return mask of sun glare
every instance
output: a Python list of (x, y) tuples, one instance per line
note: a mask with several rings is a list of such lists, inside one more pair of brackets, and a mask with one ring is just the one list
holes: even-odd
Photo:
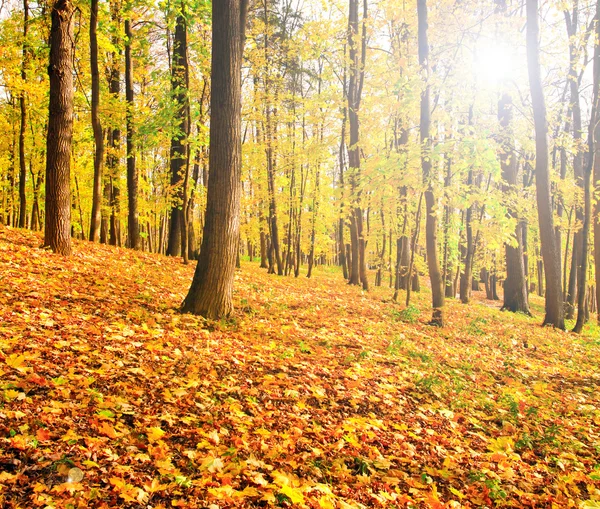
[(477, 46), (474, 56), (473, 69), (476, 81), (482, 84), (490, 86), (496, 86), (500, 85), (504, 82), (517, 78), (521, 65), (520, 59), (516, 51), (504, 44), (494, 40), (487, 40)]

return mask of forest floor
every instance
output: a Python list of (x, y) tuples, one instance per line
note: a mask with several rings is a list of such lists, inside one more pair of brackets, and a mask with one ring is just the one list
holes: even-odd
[(40, 235), (0, 226), (0, 507), (7, 508), (164, 508), (287, 507), (336, 508), (366, 507), (461, 508), (508, 507), (531, 508), (600, 507), (600, 329), (590, 324), (581, 336), (541, 327), (543, 301), (532, 297), (534, 318), (502, 311), (476, 294), (470, 306), (451, 300), (447, 305), (448, 326), (441, 330), (425, 324), (430, 316), (428, 292), (416, 293), (414, 308), (392, 303), (388, 287), (365, 293), (344, 283), (338, 271), (318, 267), (314, 279), (272, 276), (247, 261), (236, 274), (235, 313), (231, 320), (215, 323), (177, 312), (195, 268), (176, 259), (76, 241), (73, 257), (63, 258), (40, 249)]

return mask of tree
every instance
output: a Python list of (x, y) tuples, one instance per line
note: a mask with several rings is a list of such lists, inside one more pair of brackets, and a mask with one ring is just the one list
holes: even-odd
[(433, 316), (430, 324), (438, 326), (444, 326), (444, 317), (443, 310), (445, 302), (443, 284), (439, 261), (437, 235), (438, 226), (437, 213), (435, 209), (436, 202), (433, 190), (434, 180), (432, 172), (430, 126), (431, 121), (429, 71), (429, 52), (427, 10), (427, 0), (418, 0), (417, 4), (418, 12), (418, 43), (419, 63), (425, 74), (426, 83), (421, 95), (420, 122), (421, 160), (424, 184), (426, 188), (425, 192), (426, 212), (426, 245), (428, 266), (432, 291)]
[(167, 254), (171, 256), (179, 256), (183, 254), (184, 247), (182, 242), (183, 230), (186, 226), (184, 207), (185, 186), (187, 182), (187, 174), (189, 170), (188, 148), (188, 139), (190, 127), (188, 89), (189, 85), (187, 49), (187, 25), (185, 15), (185, 3), (182, 2), (176, 21), (172, 61), (172, 86), (176, 109), (174, 124), (175, 131), (172, 136), (171, 143), (171, 186), (175, 191), (175, 195), (171, 210), (171, 218)]
[(130, 18), (125, 20), (125, 35), (127, 39), (125, 47), (125, 87), (127, 108), (126, 113), (126, 131), (127, 173), (128, 205), (128, 246), (139, 251), (141, 244), (139, 226), (138, 195), (138, 174), (136, 166), (136, 161), (134, 143), (134, 128), (133, 119), (134, 99), (133, 76), (133, 64), (131, 52), (131, 46), (133, 37)]
[[(587, 159), (584, 171), (584, 218), (582, 235), (581, 268), (579, 275), (578, 311), (576, 323), (573, 331), (580, 334), (587, 319), (587, 289), (588, 255), (590, 228), (592, 217), (591, 188), (591, 180), (595, 164), (598, 171), (597, 154), (598, 133), (600, 135), (599, 120), (600, 98), (600, 0), (598, 0), (596, 6), (595, 22), (596, 28), (596, 40), (594, 50), (592, 105), (588, 130), (588, 146)], [(600, 258), (600, 250), (596, 250), (596, 258)]]
[[(573, 168), (576, 184), (584, 190), (583, 160), (581, 147), (582, 137), (582, 119), (580, 103), (579, 78), (577, 69), (579, 65), (578, 49), (576, 45), (579, 12), (578, 11), (578, 0), (575, 0), (572, 13), (565, 9), (564, 13), (569, 41), (569, 74), (568, 78), (570, 93), (570, 108), (572, 115), (572, 130), (574, 146)], [(565, 301), (566, 313), (566, 318), (573, 319), (578, 288), (578, 280), (585, 276), (581, 273), (588, 269), (581, 266), (583, 243), (583, 231), (579, 230), (574, 233), (571, 268)], [(576, 217), (579, 223), (584, 223), (584, 212), (578, 203), (576, 209)]]
[(546, 313), (543, 324), (552, 325), (561, 329), (565, 329), (559, 248), (556, 243), (551, 196), (549, 164), (548, 131), (544, 93), (542, 85), (539, 55), (539, 17), (537, 0), (526, 0), (527, 26), (527, 32), (526, 36), (528, 69), (535, 129), (535, 136), (536, 158), (535, 162), (536, 192), (542, 257), (545, 271), (546, 297)]
[[(110, 215), (102, 213), (101, 242), (113, 245), (120, 245), (120, 223), (118, 218), (120, 189), (118, 184), (119, 178), (119, 159), (121, 132), (118, 121), (114, 119), (108, 131), (107, 142), (106, 167), (107, 173), (104, 189), (104, 198), (110, 210)], [(112, 49), (107, 70), (108, 74), (110, 99), (113, 104), (118, 104), (121, 89), (121, 76), (119, 63), (121, 55), (120, 47), (121, 43), (120, 31), (121, 19), (121, 0), (110, 0), (110, 9), (114, 32), (111, 38)]]
[(71, 215), (70, 170), (71, 141), (73, 126), (73, 76), (72, 71), (73, 49), (73, 4), (68, 0), (56, 0), (51, 12), (50, 53), (48, 72), (50, 80), (49, 111), (47, 138), (46, 173), (46, 193), (45, 204), (46, 216), (44, 244), (57, 253), (67, 256), (71, 254)]
[(94, 172), (92, 206), (89, 240), (96, 243), (100, 240), (101, 218), (102, 194), (103, 161), (104, 155), (104, 136), (99, 116), (99, 107), (100, 87), (98, 57), (97, 25), (98, 23), (98, 0), (91, 0), (90, 25), (90, 66), (92, 86), (91, 101), (91, 119), (94, 137), (95, 146), (94, 159)]
[[(507, 275), (504, 285), (504, 298), (503, 309), (515, 312), (529, 313), (528, 297), (523, 257), (522, 233), (523, 225), (519, 218), (513, 209), (509, 207), (508, 216), (516, 220), (515, 234), (516, 246), (505, 242), (506, 271)], [(511, 198), (516, 196), (518, 169), (511, 125), (513, 113), (512, 97), (504, 93), (498, 104), (498, 119), (503, 131), (501, 146), (500, 161), (504, 183), (503, 190), (509, 204), (511, 203)]]
[(20, 200), (19, 223), (20, 228), (26, 228), (27, 205), (26, 200), (26, 177), (27, 173), (25, 155), (25, 137), (27, 126), (27, 117), (26, 96), (24, 88), (27, 82), (27, 72), (26, 68), (29, 57), (28, 40), (29, 8), (29, 4), (28, 0), (23, 0), (23, 39), (21, 75), (23, 82), (23, 89), (20, 94), (19, 100), (21, 117), (19, 135), (19, 162), (20, 166), (19, 179), (19, 196)]
[(363, 211), (360, 201), (361, 196), (360, 185), (360, 133), (359, 112), (364, 81), (365, 65), (367, 42), (366, 31), (367, 1), (364, 0), (362, 29), (359, 36), (358, 0), (349, 0), (349, 18), (348, 43), (350, 64), (348, 69), (349, 75), (347, 94), (348, 104), (349, 136), (348, 157), (351, 207), (350, 218), (351, 248), (351, 266), (349, 283), (357, 285), (361, 283), (364, 290), (368, 290), (368, 284), (366, 264), (366, 245), (367, 241), (363, 224)]
[(212, 80), (208, 196), (201, 250), (191, 287), (182, 305), (182, 311), (201, 315), (207, 318), (214, 319), (228, 316), (233, 310), (232, 296), (234, 275), (239, 236), (239, 221), (241, 186), (241, 69), (248, 0), (224, 0), (213, 3), (212, 20), (213, 31), (212, 40), (211, 76)]

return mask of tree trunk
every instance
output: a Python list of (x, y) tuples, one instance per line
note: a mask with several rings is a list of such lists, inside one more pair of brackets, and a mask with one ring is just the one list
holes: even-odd
[(174, 120), (174, 133), (171, 140), (170, 164), (171, 174), (170, 184), (175, 193), (172, 199), (171, 217), (167, 255), (172, 256), (182, 256), (182, 231), (185, 226), (185, 216), (183, 206), (185, 173), (188, 169), (186, 164), (188, 147), (187, 142), (190, 127), (189, 110), (188, 85), (187, 30), (184, 5), (182, 1), (181, 10), (176, 20), (172, 59), (172, 74), (171, 78), (173, 95), (177, 107)]
[[(426, 186), (425, 196), (426, 208), (426, 241), (427, 259), (432, 291), (432, 299), (433, 311), (431, 324), (437, 326), (444, 326), (444, 315), (443, 311), (445, 298), (442, 283), (442, 278), (438, 256), (438, 245), (437, 236), (438, 224), (436, 208), (436, 202), (433, 190), (433, 184), (434, 178), (432, 174), (430, 127), (431, 118), (430, 103), (430, 86), (428, 81), (421, 95), (420, 118), (421, 161), (423, 174), (423, 181)], [(427, 0), (417, 0), (418, 14), (418, 41), (419, 63), (426, 75), (425, 80), (429, 80), (429, 47), (427, 31), (428, 27), (427, 16)]]
[(96, 243), (100, 240), (101, 218), (102, 196), (102, 185), (104, 150), (104, 135), (101, 124), (99, 114), (100, 88), (98, 57), (97, 26), (98, 22), (98, 0), (91, 0), (90, 25), (89, 29), (90, 41), (90, 52), (91, 92), (91, 120), (93, 131), (95, 147), (94, 158), (94, 174), (92, 200), (92, 206), (90, 227), (89, 240)]
[[(460, 280), (460, 299), (462, 303), (467, 304), (470, 302), (471, 294), (471, 280), (473, 267), (474, 249), (474, 244), (472, 223), (473, 205), (471, 204), (467, 209), (465, 214), (466, 244), (464, 247), (464, 272)], [(468, 172), (467, 185), (470, 190), (473, 183), (473, 171), (471, 167)]]
[(364, 290), (368, 290), (368, 283), (366, 263), (366, 241), (363, 229), (363, 212), (360, 202), (360, 179), (359, 114), (364, 78), (364, 70), (366, 55), (366, 33), (367, 1), (363, 1), (363, 19), (362, 30), (359, 37), (358, 0), (349, 0), (348, 44), (349, 50), (349, 57), (348, 104), (349, 136), (348, 154), (350, 177), (350, 198), (352, 202), (350, 221), (351, 242), (352, 250), (352, 268), (350, 275), (349, 284), (362, 284)]
[[(102, 213), (100, 242), (115, 245), (119, 244), (119, 233), (120, 227), (117, 215), (120, 207), (119, 202), (119, 188), (117, 184), (119, 171), (119, 157), (121, 132), (115, 119), (114, 127), (110, 129), (108, 133), (106, 162), (107, 176), (104, 187), (104, 199), (110, 211), (109, 215)], [(115, 49), (111, 54), (109, 72), (109, 91), (113, 101), (118, 101), (120, 90), (120, 51)], [(121, 44), (119, 33), (121, 4), (120, 0), (111, 0), (110, 6), (112, 23), (116, 26), (111, 42), (114, 48), (119, 48)]]
[(20, 111), (19, 150), (19, 162), (20, 166), (19, 179), (19, 196), (20, 200), (19, 223), (19, 228), (25, 228), (27, 224), (26, 181), (27, 173), (25, 155), (25, 134), (27, 127), (27, 114), (25, 86), (27, 82), (27, 77), (26, 66), (29, 58), (28, 41), (29, 7), (28, 0), (23, 0), (23, 38), (21, 76), (23, 83), (23, 89), (19, 95)]
[[(591, 189), (591, 180), (596, 154), (597, 135), (600, 130), (598, 126), (598, 112), (600, 108), (600, 48), (597, 41), (594, 48), (593, 71), (593, 96), (588, 133), (588, 148), (587, 159), (584, 172), (584, 218), (582, 236), (582, 249), (580, 266), (579, 281), (578, 309), (577, 320), (573, 331), (580, 334), (587, 319), (587, 290), (588, 256), (590, 225), (592, 218)], [(596, 30), (596, 42), (600, 36), (600, 0), (597, 0), (595, 19)], [(600, 253), (596, 252), (598, 258)]]
[(47, 136), (46, 187), (45, 209), (46, 213), (44, 244), (57, 253), (67, 256), (71, 254), (71, 205), (70, 182), (70, 158), (73, 123), (73, 77), (72, 73), (73, 47), (73, 6), (70, 0), (57, 0), (53, 5), (51, 14), (50, 55), (48, 70), (50, 81), (49, 108), (49, 116)]
[[(346, 133), (347, 111), (347, 107), (343, 107), (343, 115), (339, 151), (339, 171), (340, 169), (339, 185), (341, 190), (340, 207), (340, 218), (338, 222), (338, 240), (339, 262), (342, 268), (344, 280), (349, 278), (348, 263), (345, 252), (344, 231), (345, 226), (344, 213), (344, 203), (345, 189), (344, 176), (346, 164), (345, 153), (346, 144), (345, 137)], [(346, 71), (344, 70), (343, 86), (344, 88), (344, 95), (346, 95)]]
[[(408, 307), (410, 303), (411, 290), (419, 291), (418, 286), (419, 286), (418, 271), (415, 270), (414, 279), (412, 275), (413, 273), (414, 261), (416, 253), (416, 248), (419, 236), (420, 230), (421, 209), (422, 207), (423, 193), (421, 193), (419, 199), (415, 219), (415, 231), (414, 229), (411, 245), (412, 246), (408, 268), (407, 276), (406, 297), (406, 306)], [(416, 279), (416, 285), (415, 282), (415, 277)]]
[(138, 174), (136, 168), (136, 163), (134, 143), (134, 129), (133, 118), (134, 100), (133, 77), (133, 65), (131, 53), (132, 33), (130, 18), (125, 21), (125, 34), (127, 39), (127, 43), (125, 47), (125, 80), (127, 111), (126, 114), (126, 123), (127, 177), (128, 199), (128, 240), (129, 247), (137, 250), (141, 249), (141, 241), (139, 229), (138, 194)]
[(317, 161), (315, 176), (315, 185), (313, 197), (312, 223), (311, 232), (311, 241), (308, 265), (307, 279), (311, 277), (314, 263), (315, 253), (316, 232), (317, 218), (319, 205), (320, 179), (320, 165)]
[(208, 192), (205, 224), (200, 254), (191, 287), (182, 305), (182, 311), (201, 315), (210, 319), (217, 319), (230, 315), (233, 309), (232, 299), (234, 274), (239, 237), (239, 220), (241, 189), (241, 70), (247, 7), (247, 0), (223, 0), (212, 4), (212, 49), (211, 70), (212, 82)]
[[(578, 18), (578, 0), (575, 0), (572, 15), (568, 11), (564, 12), (569, 42), (569, 59), (570, 65), (568, 78), (570, 90), (570, 103), (572, 115), (572, 130), (574, 146), (573, 167), (575, 182), (578, 187), (584, 190), (583, 160), (581, 143), (582, 139), (582, 124), (579, 91), (578, 66), (578, 53), (576, 45)], [(572, 260), (565, 309), (566, 319), (574, 318), (575, 304), (577, 299), (578, 281), (582, 275), (582, 268), (580, 264), (582, 258), (583, 240), (583, 232), (579, 230), (574, 233)], [(583, 224), (584, 220), (584, 212), (580, 203), (576, 203), (576, 218), (578, 223)]]
[[(597, 319), (598, 324), (600, 324), (600, 232), (600, 221), (595, 220), (593, 229), (594, 233), (594, 257), (595, 279), (595, 288), (596, 296), (595, 300), (596, 310), (598, 312)], [(595, 192), (597, 192), (597, 186), (600, 181), (600, 124), (595, 127), (595, 136), (593, 176), (593, 180), (595, 184)], [(597, 2), (596, 11), (596, 29), (600, 31), (600, 2)], [(594, 206), (594, 217), (597, 218), (600, 216), (600, 201), (595, 199)], [(594, 93), (598, 95), (598, 82), (594, 83)], [(598, 72), (595, 68), (594, 73), (596, 79), (598, 76)], [(598, 109), (596, 115), (597, 119), (600, 114), (600, 109)], [(599, 58), (595, 58), (594, 63), (598, 63)], [(598, 50), (598, 45), (595, 49)]]
[(554, 225), (550, 186), (550, 175), (548, 161), (548, 129), (546, 115), (546, 109), (542, 84), (539, 56), (539, 17), (537, 0), (526, 0), (527, 20), (527, 46), (528, 68), (536, 137), (536, 159), (535, 163), (536, 189), (541, 245), (545, 271), (546, 293), (546, 314), (543, 324), (552, 325), (560, 329), (565, 329), (560, 264), (560, 256), (554, 233)]
[[(522, 224), (516, 212), (509, 207), (507, 213), (508, 217), (516, 220), (515, 236), (517, 245), (513, 246), (505, 243), (506, 270), (507, 275), (504, 285), (504, 298), (503, 309), (530, 314), (529, 309), (523, 257), (522, 234)], [(512, 128), (512, 99), (508, 94), (504, 94), (498, 104), (498, 117), (503, 133), (500, 157), (500, 161), (504, 183), (503, 192), (505, 196), (517, 196), (517, 185), (518, 169), (514, 147)], [(508, 204), (514, 201), (509, 199)]]
[[(275, 163), (273, 149), (274, 138), (272, 116), (270, 66), (271, 65), (269, 49), (268, 25), (269, 27), (268, 1), (264, 0), (264, 22), (266, 27), (264, 37), (265, 76), (264, 80), (265, 98), (265, 138), (266, 144), (265, 151), (267, 167), (269, 205), (269, 228), (271, 243), (273, 261), (277, 266), (277, 275), (283, 275), (283, 264), (280, 249), (279, 228), (278, 221), (276, 197), (275, 176)], [(274, 270), (274, 265), (270, 263), (270, 270)]]

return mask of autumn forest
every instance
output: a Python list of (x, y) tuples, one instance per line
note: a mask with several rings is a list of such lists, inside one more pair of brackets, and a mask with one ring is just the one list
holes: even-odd
[(600, 508), (600, 0), (165, 0), (4, 0), (0, 5), (0, 225), (0, 508), (210, 508), (243, 507), (368, 508)]

